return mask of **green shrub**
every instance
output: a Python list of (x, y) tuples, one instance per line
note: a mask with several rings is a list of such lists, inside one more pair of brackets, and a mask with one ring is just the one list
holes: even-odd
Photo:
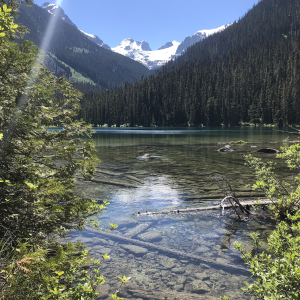
[[(243, 248), (241, 243), (235, 243), (235, 247), (242, 253), (244, 261), (248, 264), (255, 281), (251, 284), (246, 283), (248, 292), (254, 296), (260, 298), (273, 300), (280, 299), (290, 299), (292, 300), (300, 298), (300, 214), (299, 210), (300, 198), (300, 176), (295, 176), (295, 185), (291, 185), (278, 180), (273, 172), (274, 164), (270, 163), (263, 163), (260, 159), (250, 156), (246, 156), (247, 164), (254, 169), (257, 180), (253, 188), (263, 190), (268, 198), (274, 200), (270, 209), (278, 223), (277, 227), (268, 238), (268, 247), (264, 252), (260, 248), (260, 243), (256, 234), (252, 235), (256, 251), (253, 253), (247, 253)], [(285, 160), (291, 169), (299, 168), (300, 164), (300, 155), (299, 151), (300, 147), (296, 144), (289, 147), (282, 147), (283, 153), (276, 155)]]

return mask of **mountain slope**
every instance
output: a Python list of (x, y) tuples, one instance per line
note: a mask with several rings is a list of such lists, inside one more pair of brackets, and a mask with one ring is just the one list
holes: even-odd
[[(126, 82), (134, 82), (142, 76), (146, 76), (150, 74), (149, 70), (141, 64), (121, 55), (100, 47), (90, 40), (73, 25), (67, 23), (58, 17), (57, 21), (57, 25), (52, 37), (51, 43), (48, 50), (60, 61), (66, 64), (84, 76), (90, 79), (104, 88), (108, 89), (122, 85)], [(25, 38), (33, 41), (36, 45), (41, 46), (49, 20), (55, 16), (49, 13), (45, 10), (36, 5), (29, 7), (22, 5), (20, 7), (20, 15), (17, 21), (29, 28), (30, 32)]]
[[(184, 54), (162, 67), (155, 75), (142, 80), (134, 85), (128, 85), (105, 94), (101, 94), (91, 100), (87, 94), (82, 105), (82, 114), (92, 122), (99, 124), (124, 124), (148, 126), (153, 125), (161, 126), (212, 125), (228, 125), (235, 126), (243, 122), (281, 124), (283, 120), (291, 124), (300, 124), (300, 21), (299, 17), (300, 11), (299, 0), (262, 0), (240, 20), (224, 30), (209, 37), (187, 49)], [(93, 111), (93, 115), (89, 115), (86, 111)], [(122, 107), (126, 107), (125, 111), (120, 111)], [(108, 104), (111, 113), (107, 112)]]

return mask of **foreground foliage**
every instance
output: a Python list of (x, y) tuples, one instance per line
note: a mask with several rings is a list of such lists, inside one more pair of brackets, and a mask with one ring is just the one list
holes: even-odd
[(28, 299), (32, 300), (47, 299), (76, 299), (80, 300), (87, 299), (96, 299), (97, 293), (95, 288), (105, 282), (104, 278), (99, 273), (99, 268), (95, 269), (89, 273), (89, 268), (86, 264), (88, 255), (88, 251), (84, 249), (84, 245), (79, 242), (76, 244), (69, 243), (65, 245), (57, 244), (50, 245), (53, 249), (38, 248), (36, 251), (28, 248), (26, 244), (19, 244), (20, 247), (15, 249), (14, 259), (7, 265), (4, 273), (4, 277), (7, 281), (7, 285), (4, 290), (3, 295), (3, 299)]
[[(96, 287), (104, 282), (104, 278), (99, 274), (100, 261), (88, 260), (88, 252), (82, 243), (75, 244), (64, 242), (64, 238), (70, 230), (81, 230), (88, 223), (88, 219), (105, 208), (106, 204), (83, 198), (75, 193), (75, 176), (80, 175), (87, 180), (92, 177), (98, 160), (94, 153), (95, 149), (90, 138), (92, 133), (91, 126), (81, 121), (73, 121), (79, 109), (80, 95), (64, 77), (58, 79), (42, 66), (38, 60), (38, 49), (33, 43), (26, 41), (15, 43), (12, 39), (21, 37), (25, 30), (22, 26), (15, 26), (14, 21), (17, 5), (16, 1), (0, 1), (0, 96), (0, 299), (97, 299)], [(50, 130), (51, 125), (62, 129)], [(109, 259), (106, 255), (102, 259)]]
[[(268, 239), (268, 247), (265, 251), (261, 251), (258, 235), (254, 234), (252, 236), (255, 245), (255, 249), (254, 253), (247, 253), (243, 248), (241, 243), (236, 243), (235, 246), (243, 255), (243, 259), (249, 266), (251, 272), (255, 278), (255, 282), (251, 284), (246, 283), (248, 287), (247, 291), (256, 297), (260, 298), (273, 300), (280, 299), (300, 299), (300, 213), (299, 209), (300, 201), (300, 177), (296, 176), (294, 186), (279, 181), (276, 177), (273, 170), (273, 164), (269, 163), (264, 163), (259, 159), (247, 155), (246, 159), (249, 166), (255, 170), (257, 181), (254, 188), (263, 190), (268, 198), (274, 201), (270, 208), (278, 222), (278, 225)], [(285, 160), (291, 169), (299, 169), (300, 165), (300, 146), (298, 144), (282, 148), (283, 152), (277, 156)]]

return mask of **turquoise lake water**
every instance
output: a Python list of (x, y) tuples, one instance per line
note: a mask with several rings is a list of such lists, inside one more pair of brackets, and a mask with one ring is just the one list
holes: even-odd
[[(243, 128), (122, 128), (98, 128), (94, 138), (101, 163), (98, 167), (93, 182), (88, 182), (79, 178), (77, 182), (78, 192), (85, 197), (110, 202), (106, 210), (97, 217), (103, 228), (108, 228), (110, 222), (120, 226), (109, 235), (90, 229), (74, 234), (72, 240), (80, 239), (90, 247), (92, 256), (100, 258), (105, 252), (112, 258), (101, 265), (102, 274), (107, 278), (107, 283), (99, 288), (99, 299), (111, 299), (107, 296), (120, 287), (120, 295), (126, 299), (219, 299), (223, 294), (233, 299), (254, 299), (240, 290), (245, 286), (243, 282), (252, 280), (238, 252), (233, 249), (233, 241), (242, 241), (248, 250), (252, 249), (249, 234), (255, 231), (261, 232), (261, 239), (264, 245), (268, 235), (274, 227), (274, 222), (264, 212), (240, 222), (229, 209), (222, 214), (221, 210), (138, 217), (137, 213), (210, 206), (215, 204), (225, 196), (219, 184), (211, 178), (224, 175), (240, 199), (255, 199), (263, 194), (255, 192), (245, 185), (253, 183), (255, 179), (248, 167), (244, 165), (244, 154), (252, 154), (265, 160), (277, 161), (277, 170), (281, 176), (292, 182), (293, 177), (281, 161), (277, 159), (275, 154), (261, 154), (256, 151), (261, 148), (273, 148), (279, 150), (287, 134), (275, 131), (274, 128), (261, 128), (245, 127)], [(233, 152), (224, 153), (216, 151), (230, 142), (244, 140), (248, 144), (240, 145), (232, 145)], [(125, 286), (119, 287), (119, 280), (115, 277), (125, 275), (132, 278)]]

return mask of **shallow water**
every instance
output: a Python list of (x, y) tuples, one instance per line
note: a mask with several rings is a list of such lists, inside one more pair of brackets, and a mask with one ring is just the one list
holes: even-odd
[[(88, 182), (78, 179), (78, 192), (83, 196), (110, 202), (108, 208), (98, 217), (103, 228), (108, 228), (110, 223), (115, 223), (119, 226), (111, 236), (91, 229), (78, 233), (71, 238), (75, 240), (80, 239), (90, 247), (92, 255), (99, 258), (105, 253), (109, 254), (111, 259), (102, 263), (102, 273), (107, 279), (107, 284), (101, 285), (99, 299), (109, 299), (107, 295), (119, 288), (119, 281), (116, 276), (132, 277), (126, 285), (121, 287), (119, 295), (127, 299), (219, 299), (223, 294), (233, 299), (253, 299), (241, 291), (245, 281), (251, 282), (249, 274), (238, 252), (233, 249), (233, 241), (242, 241), (248, 250), (252, 250), (249, 236), (250, 232), (259, 231), (263, 242), (274, 227), (274, 222), (266, 217), (263, 213), (257, 218), (241, 222), (229, 211), (203, 211), (195, 213), (184, 213), (137, 217), (137, 212), (172, 210), (170, 209), (210, 206), (222, 199), (223, 193), (218, 183), (212, 180), (212, 176), (225, 176), (241, 199), (260, 196), (244, 185), (255, 182), (251, 171), (244, 164), (244, 155), (251, 153), (266, 160), (276, 160), (275, 154), (258, 154), (256, 149), (268, 147), (279, 149), (286, 135), (270, 128), (218, 129), (116, 129), (100, 129), (94, 138), (102, 162), (98, 168), (93, 182)], [(215, 151), (224, 145), (218, 143), (242, 140), (249, 142), (245, 145), (233, 145), (234, 152), (222, 153)], [(277, 168), (281, 175), (291, 180), (290, 173), (279, 160)]]

